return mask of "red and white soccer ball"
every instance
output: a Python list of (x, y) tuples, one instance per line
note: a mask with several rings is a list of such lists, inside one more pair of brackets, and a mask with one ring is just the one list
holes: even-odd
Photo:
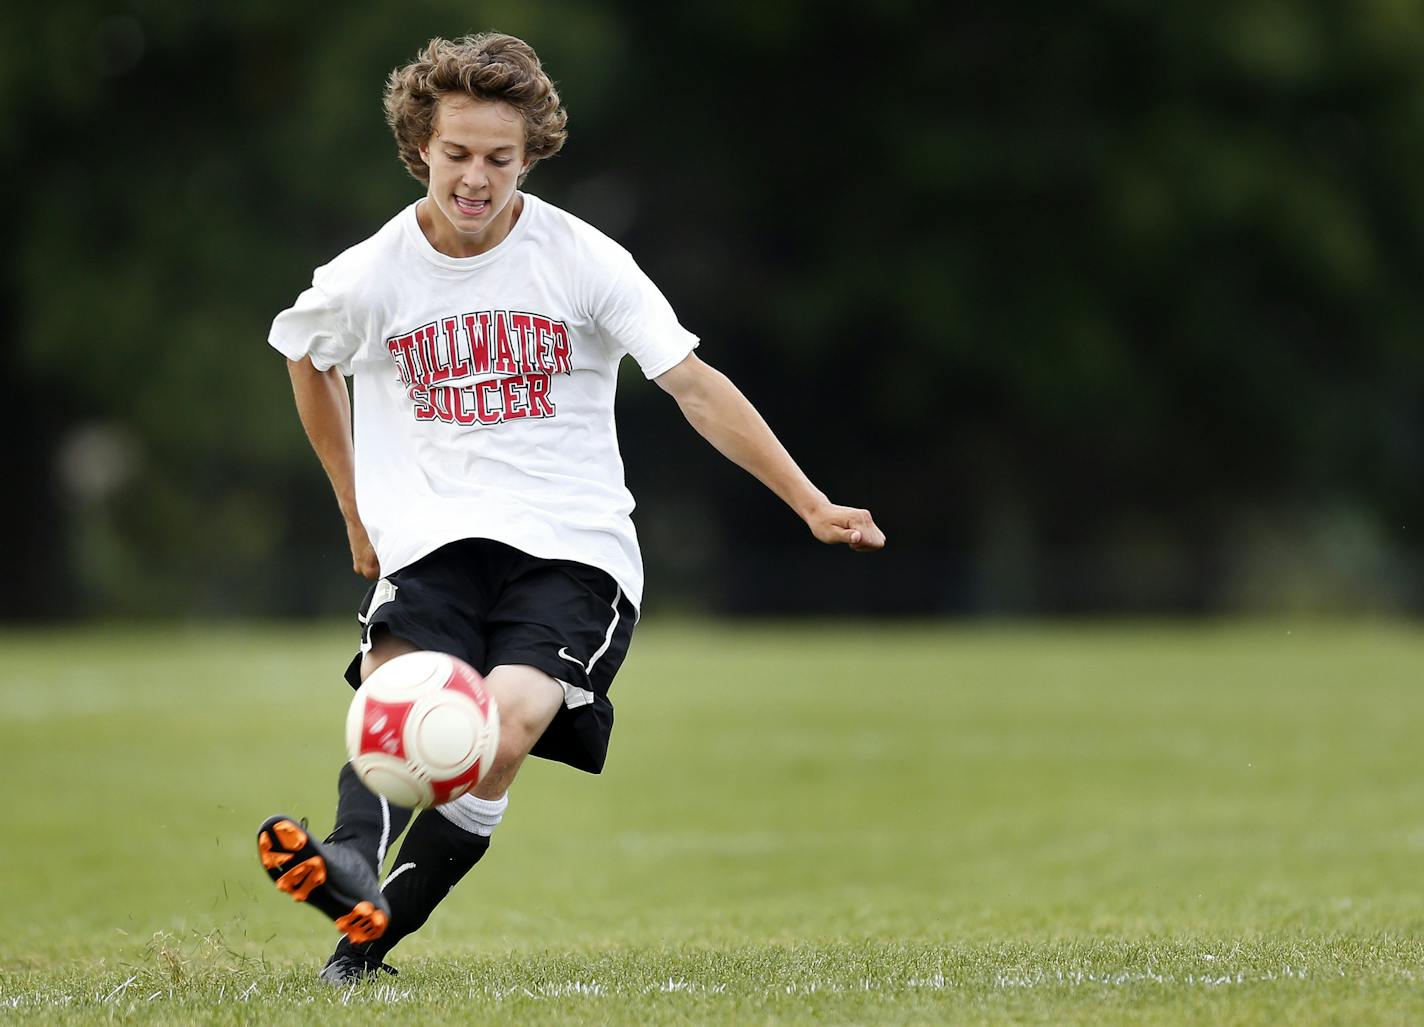
[(464, 661), (446, 654), (424, 651), (403, 654), (383, 664), (364, 681), (351, 702), (346, 725), (347, 745), (353, 768), (368, 788), (402, 807), (428, 807), (446, 803), (473, 788), (493, 763), (499, 740), (499, 714), (494, 698), (485, 690), (481, 676)]

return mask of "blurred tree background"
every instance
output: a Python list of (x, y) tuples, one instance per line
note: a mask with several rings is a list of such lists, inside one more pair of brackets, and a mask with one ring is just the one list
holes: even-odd
[(348, 613), (359, 597), (334, 500), (297, 424), (281, 359), (264, 343), (270, 319), (307, 285), (312, 268), (369, 234), (420, 191), (396, 160), (379, 107), (385, 75), (431, 37), (495, 28), (528, 38), (558, 82), (571, 114), (570, 144), (526, 185), (627, 244), (704, 343), (702, 353), (743, 385), (811, 475), (837, 500), (871, 507), (891, 542), (875, 559), (817, 547), (778, 502), (694, 437), (665, 396), (626, 365), (619, 424), (650, 575), (648, 611), (993, 613), (1424, 610), (1424, 175), (1424, 6), (1411, 0), (934, 4), (557, 2), (290, 4), (71, 0), (10, 9), (0, 45), (0, 137), (9, 179), (0, 303), (7, 324), (0, 394), (10, 499), (0, 514), (12, 550), (0, 617)]

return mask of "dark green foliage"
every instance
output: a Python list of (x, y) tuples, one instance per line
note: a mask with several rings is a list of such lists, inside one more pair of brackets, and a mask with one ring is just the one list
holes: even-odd
[[(503, 4), (415, 6), (190, 5), (134, 0), (18, 9), (0, 45), (0, 143), (13, 178), (0, 299), (11, 330), (0, 393), (7, 428), (30, 441), (6, 460), (21, 497), (0, 519), (9, 536), (32, 540), (0, 613), (311, 610), (351, 605), (341, 524), (290, 407), (281, 360), (263, 344), (269, 319), (306, 284), (311, 268), (367, 234), (419, 191), (396, 160), (378, 106), (384, 75), (430, 36), (495, 27), (527, 36), (559, 81), (573, 120), (566, 152), (536, 170), (527, 186), (624, 240), (705, 342), (703, 353), (741, 382), (810, 473), (835, 498), (872, 507), (893, 544), (870, 564), (814, 548), (791, 516), (694, 438), (659, 391), (628, 376), (619, 420), (652, 571), (650, 596), (721, 609), (1040, 610), (1281, 606), (1419, 607), (1424, 476), (1424, 177), (1424, 8), (1381, 0), (1335, 3), (933, 5)], [(71, 466), (85, 455), (120, 472), (97, 484)], [(80, 446), (90, 425), (119, 452)]]

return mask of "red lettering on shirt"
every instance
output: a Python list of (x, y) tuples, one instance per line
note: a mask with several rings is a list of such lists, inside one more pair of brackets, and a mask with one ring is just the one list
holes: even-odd
[(499, 310), (487, 310), (444, 316), (412, 331), (386, 339), (386, 348), (408, 397), (415, 421), (435, 421), (464, 428), (488, 428), (512, 421), (556, 417), (553, 376), (573, 374), (573, 348), (567, 324), (542, 314)]

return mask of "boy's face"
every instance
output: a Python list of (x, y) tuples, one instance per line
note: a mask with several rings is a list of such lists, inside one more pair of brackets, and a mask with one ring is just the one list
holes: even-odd
[(495, 246), (509, 233), (515, 211), (513, 203), (519, 177), (528, 168), (524, 150), (524, 124), (518, 112), (505, 102), (484, 102), (461, 96), (443, 96), (438, 102), (432, 137), (420, 152), (430, 171), (428, 195), (432, 208), (430, 212), (436, 247), (457, 256), (477, 255)]

